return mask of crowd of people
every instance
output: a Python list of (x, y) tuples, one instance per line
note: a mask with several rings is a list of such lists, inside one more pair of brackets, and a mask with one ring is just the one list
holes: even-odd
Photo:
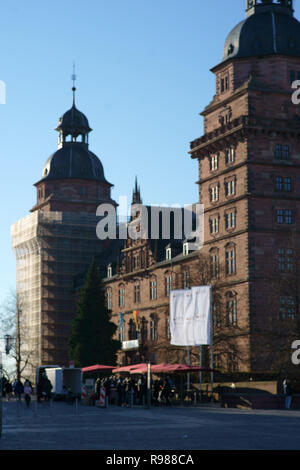
[[(108, 403), (113, 403), (123, 407), (129, 407), (134, 404), (141, 405), (146, 405), (148, 401), (147, 379), (143, 376), (136, 378), (133, 376), (124, 377), (120, 376), (109, 376), (111, 377), (102, 378), (98, 377), (95, 383), (93, 400), (99, 400), (101, 388), (104, 388)], [(164, 380), (161, 379), (151, 380), (150, 394), (151, 404), (155, 406), (165, 405), (167, 406), (171, 405), (171, 396), (174, 386), (171, 379), (168, 375)]]
[(4, 377), (2, 379), (2, 394), (3, 398), (6, 398), (8, 402), (12, 397), (14, 395), (16, 399), (20, 401), (23, 394), (27, 407), (30, 407), (31, 397), (33, 391), (32, 383), (28, 380), (24, 380), (24, 385), (21, 380), (17, 379), (12, 383)]

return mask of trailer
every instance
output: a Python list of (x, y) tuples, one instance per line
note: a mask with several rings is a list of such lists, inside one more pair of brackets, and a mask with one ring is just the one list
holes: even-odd
[(82, 373), (81, 368), (65, 368), (55, 365), (47, 365), (43, 366), (39, 366), (36, 371), (36, 388), (38, 388), (38, 385), (42, 378), (44, 373), (50, 381), (52, 385), (52, 391), (51, 391), (53, 399), (57, 400), (62, 399), (69, 399), (73, 400), (77, 398), (80, 399), (81, 395), (82, 383)]

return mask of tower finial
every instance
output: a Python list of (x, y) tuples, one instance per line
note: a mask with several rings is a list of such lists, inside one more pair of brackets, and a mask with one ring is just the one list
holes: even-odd
[(73, 73), (71, 77), (71, 78), (73, 82), (72, 93), (73, 91), (73, 106), (75, 106), (75, 93), (76, 89), (75, 85), (76, 77), (77, 79), (75, 72), (75, 61), (73, 61)]
[(137, 179), (137, 175), (135, 178), (135, 187), (133, 193), (132, 202), (133, 206), (135, 204), (142, 204), (142, 202), (140, 188), (138, 185)]

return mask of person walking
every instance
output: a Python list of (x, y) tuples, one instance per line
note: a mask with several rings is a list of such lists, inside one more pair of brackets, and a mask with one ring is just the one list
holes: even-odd
[(51, 392), (53, 387), (51, 382), (48, 378), (47, 376), (44, 377), (43, 386), (43, 391), (45, 394), (45, 401), (50, 401), (51, 399)]
[(32, 388), (30, 383), (27, 379), (24, 384), (24, 397), (27, 407), (31, 406), (30, 405), (31, 400)]
[(291, 408), (292, 398), (292, 389), (290, 381), (287, 379), (286, 378), (283, 382), (283, 390), (285, 398), (285, 407), (286, 409), (290, 409)]
[(24, 388), (22, 383), (19, 379), (15, 381), (14, 386), (14, 392), (16, 397), (19, 401), (21, 400), (21, 396), (24, 392)]

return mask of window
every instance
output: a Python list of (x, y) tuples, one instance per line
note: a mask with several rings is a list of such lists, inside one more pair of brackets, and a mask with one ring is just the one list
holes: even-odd
[(237, 180), (233, 179), (229, 181), (225, 181), (225, 193), (226, 197), (233, 196), (231, 195), (235, 195), (236, 189), (236, 181)]
[(210, 252), (210, 271), (212, 279), (214, 279), (218, 278), (219, 274), (219, 253), (217, 249), (212, 249)]
[(133, 270), (141, 268), (140, 267), (140, 255), (134, 255), (132, 258), (132, 268)]
[(296, 303), (294, 298), (292, 297), (281, 297), (279, 300), (279, 317), (281, 320), (290, 319), (295, 319), (296, 317)]
[(150, 300), (156, 300), (157, 298), (157, 284), (156, 279), (152, 279), (150, 282)]
[(151, 315), (150, 324), (150, 337), (152, 342), (156, 342), (158, 337), (157, 328), (157, 321), (155, 315)]
[(213, 324), (214, 328), (219, 328), (221, 325), (221, 316), (219, 307), (214, 302), (213, 307)]
[(184, 243), (183, 246), (183, 255), (186, 256), (189, 254), (189, 243)]
[(218, 170), (218, 167), (219, 159), (218, 155), (215, 155), (210, 158), (210, 171), (214, 171)]
[(229, 246), (226, 248), (225, 255), (225, 265), (226, 275), (232, 275), (236, 274), (236, 253), (235, 246)]
[(230, 148), (225, 151), (225, 161), (226, 165), (227, 165), (234, 162), (235, 160), (235, 150), (234, 148)]
[(120, 307), (124, 307), (125, 305), (125, 291), (124, 287), (120, 287), (118, 293), (119, 308)]
[(146, 321), (145, 317), (142, 317), (141, 324), (141, 334), (140, 339), (141, 337), (141, 343), (143, 344), (147, 341), (148, 337), (148, 331), (147, 326), (148, 322)]
[(287, 248), (287, 249), (283, 248), (279, 248), (277, 251), (278, 269), (279, 272), (293, 272), (294, 268), (294, 250), (292, 249)]
[(227, 73), (227, 75), (221, 78), (220, 81), (220, 92), (223, 93), (229, 90), (229, 76)]
[(134, 303), (136, 304), (140, 303), (140, 285), (138, 284), (134, 286)]
[(168, 274), (165, 278), (165, 296), (168, 297), (170, 296), (170, 292), (172, 289), (172, 276)]
[(166, 318), (166, 329), (165, 327), (166, 334), (166, 338), (169, 339), (171, 338), (170, 323), (170, 319), (168, 318), (170, 317)]
[(229, 352), (227, 357), (228, 365), (228, 372), (234, 373), (232, 372), (238, 372), (238, 360), (236, 352)]
[(291, 177), (287, 177), (277, 176), (275, 182), (275, 187), (276, 191), (281, 192), (292, 192), (292, 181)]
[(222, 369), (222, 355), (220, 354), (213, 354), (214, 367), (217, 369)]
[(210, 187), (210, 202), (217, 202), (219, 199), (219, 185), (215, 185), (215, 186)]
[(112, 290), (110, 289), (108, 289), (106, 293), (107, 308), (110, 310), (112, 309)]
[(183, 287), (184, 289), (188, 289), (190, 286), (190, 274), (188, 270), (186, 270), (183, 274)]
[(131, 340), (136, 340), (137, 338), (137, 333), (136, 326), (135, 322), (131, 319), (129, 321), (128, 335), (128, 339)]
[(213, 234), (217, 234), (219, 231), (219, 216), (215, 216), (211, 218), (209, 222), (210, 222), (210, 233)]
[(172, 258), (172, 252), (171, 248), (167, 248), (166, 251), (166, 260), (171, 260)]
[(288, 209), (277, 209), (276, 212), (276, 220), (277, 224), (286, 224), (288, 225), (293, 224), (293, 214), (292, 210)]
[(227, 326), (236, 326), (237, 324), (237, 305), (236, 294), (232, 292), (228, 292), (226, 295), (226, 322)]
[(110, 264), (107, 268), (107, 278), (111, 278), (112, 276), (112, 267)]
[(236, 212), (234, 209), (233, 211), (226, 213), (225, 214), (225, 227), (228, 231), (228, 229), (232, 229), (236, 227)]
[(288, 160), (290, 157), (290, 149), (289, 145), (287, 145), (277, 144), (275, 147), (275, 158), (277, 159), (284, 160)]
[(124, 321), (121, 323), (119, 323), (119, 338), (121, 342), (125, 341), (125, 323)]

